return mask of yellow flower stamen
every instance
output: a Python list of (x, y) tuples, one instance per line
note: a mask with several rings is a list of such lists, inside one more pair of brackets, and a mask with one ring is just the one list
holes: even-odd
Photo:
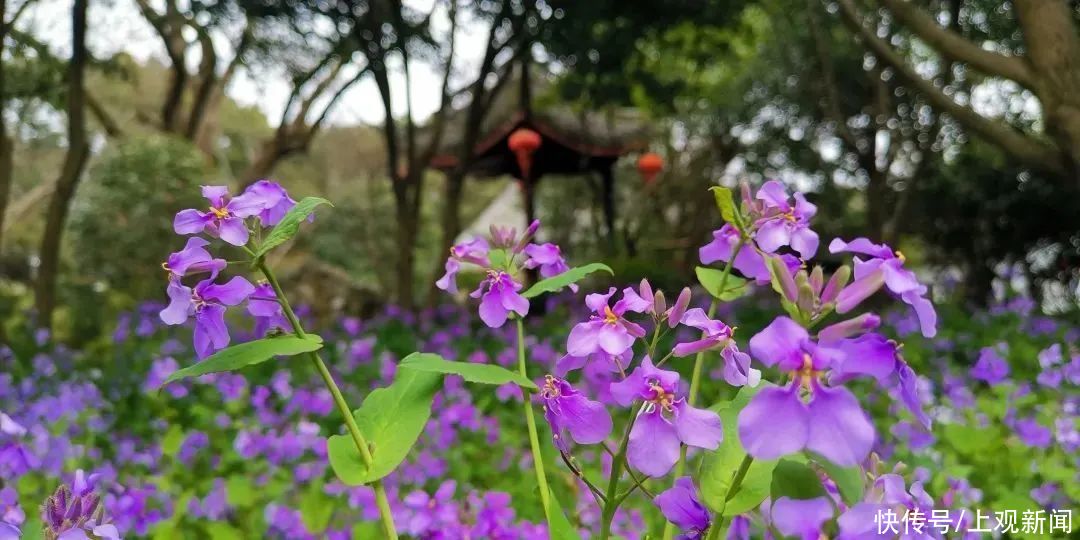
[(228, 217), (229, 213), (227, 209), (222, 208), (210, 207), (209, 210), (216, 218), (221, 219)]
[(898, 258), (902, 263), (906, 262), (906, 258), (904, 254), (900, 251), (898, 250), (896, 251), (895, 252), (896, 258)]
[(609, 306), (605, 306), (604, 311), (604, 321), (609, 324), (614, 324), (618, 322), (619, 318), (611, 309)]

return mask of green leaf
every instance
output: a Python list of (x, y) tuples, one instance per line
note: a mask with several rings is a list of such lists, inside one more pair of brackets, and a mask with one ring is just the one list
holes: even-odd
[(323, 340), (319, 335), (309, 334), (303, 337), (288, 335), (261, 339), (240, 344), (221, 350), (202, 361), (179, 370), (169, 375), (162, 385), (179, 380), (211, 373), (237, 370), (244, 367), (264, 362), (276, 356), (287, 356), (316, 351), (322, 348)]
[(713, 510), (731, 516), (747, 512), (757, 507), (768, 496), (772, 472), (776, 464), (776, 460), (756, 460), (752, 462), (739, 488), (735, 492), (730, 493), (735, 474), (747, 455), (739, 442), (737, 428), (738, 415), (756, 393), (768, 383), (763, 383), (754, 388), (742, 387), (731, 401), (722, 402), (712, 407), (721, 417), (724, 430), (724, 438), (717, 450), (704, 452), (700, 467), (699, 482), (703, 502)]
[(864, 492), (865, 478), (863, 469), (859, 466), (849, 467), (841, 467), (822, 457), (812, 453), (813, 461), (825, 471), (836, 484), (844, 501), (851, 506), (862, 501)]
[(601, 270), (613, 275), (612, 269), (603, 263), (592, 263), (579, 267), (572, 268), (561, 274), (537, 282), (522, 294), (525, 298), (532, 298), (540, 295), (546, 292), (555, 292), (561, 289), (579, 281), (588, 275)]
[(489, 251), (488, 256), (489, 263), (491, 268), (505, 270), (508, 264), (508, 258), (506, 250), (502, 249), (493, 249)]
[(307, 530), (318, 535), (325, 531), (329, 525), (336, 505), (336, 498), (332, 498), (324, 493), (322, 482), (313, 482), (306, 490), (300, 502), (299, 508), (302, 520)]
[(802, 500), (815, 498), (825, 494), (824, 488), (820, 479), (813, 469), (806, 464), (789, 459), (781, 459), (773, 472), (770, 493), (774, 501), (782, 497)]
[[(724, 271), (706, 267), (699, 266), (695, 268), (695, 272), (700, 283), (710, 294), (721, 301), (726, 302), (733, 300), (748, 292), (748, 281), (742, 278), (729, 274), (725, 281), (723, 278)], [(721, 282), (723, 282), (723, 290), (721, 290)]]
[(332, 435), (328, 441), (329, 460), (337, 477), (347, 485), (361, 485), (381, 479), (391, 472), (403, 461), (423, 430), (430, 416), (433, 398), (440, 385), (441, 375), (409, 369), (399, 371), (393, 383), (388, 387), (377, 389), (367, 396), (360, 408), (353, 413), (360, 430), (371, 449), (373, 460), (370, 470), (365, 464), (351, 437), (347, 435)]
[(162, 455), (172, 457), (178, 452), (185, 438), (185, 434), (183, 430), (179, 425), (174, 424), (169, 427), (167, 432), (163, 437), (161, 441), (161, 449)]
[(284, 243), (297, 234), (301, 223), (305, 220), (314, 212), (315, 208), (321, 205), (328, 205), (333, 206), (328, 200), (316, 197), (305, 197), (292, 208), (270, 232), (255, 253), (256, 258), (262, 257), (276, 247)]
[(550, 532), (549, 537), (553, 540), (580, 540), (580, 536), (577, 530), (571, 523), (565, 514), (560, 503), (553, 492), (549, 488), (550, 515), (548, 526)]
[(214, 521), (209, 521), (204, 523), (208, 539), (209, 538), (224, 540), (243, 540), (244, 536), (238, 529), (224, 522)]
[(709, 189), (713, 192), (717, 206), (719, 209), (722, 217), (726, 222), (738, 227), (741, 225), (737, 219), (736, 214), (736, 210), (732, 192), (728, 187), (716, 186)]
[(537, 385), (527, 378), (521, 375), (494, 364), (483, 364), (449, 361), (436, 354), (426, 353), (411, 353), (400, 362), (399, 367), (423, 372), (458, 375), (471, 382), (494, 385), (500, 385), (511, 382), (521, 387), (531, 390), (538, 390)]
[(242, 508), (250, 507), (254, 505), (257, 499), (257, 492), (255, 487), (251, 480), (245, 475), (235, 475), (229, 477), (226, 481), (226, 500), (229, 505)]

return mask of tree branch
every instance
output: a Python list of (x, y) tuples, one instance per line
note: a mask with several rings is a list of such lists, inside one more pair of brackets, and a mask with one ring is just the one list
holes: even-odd
[(930, 46), (947, 56), (957, 61), (969, 64), (977, 70), (992, 76), (998, 76), (1010, 79), (1031, 90), (1034, 82), (1033, 74), (1025, 60), (1021, 57), (1007, 56), (987, 50), (957, 34), (939, 26), (934, 19), (909, 0), (877, 0), (890, 11), (897, 20)]
[(958, 104), (940, 89), (917, 73), (898, 52), (863, 24), (852, 0), (838, 0), (843, 21), (862, 39), (865, 46), (880, 60), (890, 65), (933, 105), (948, 114), (977, 135), (1000, 147), (1015, 158), (1031, 167), (1060, 175), (1065, 173), (1066, 167), (1061, 155), (1052, 145), (1017, 131), (1005, 124), (982, 116), (969, 107)]
[(108, 137), (116, 138), (124, 135), (123, 131), (101, 103), (91, 94), (87, 92), (84, 97), (86, 105), (91, 113), (102, 127)]

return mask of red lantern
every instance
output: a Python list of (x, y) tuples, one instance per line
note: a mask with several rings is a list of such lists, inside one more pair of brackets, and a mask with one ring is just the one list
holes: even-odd
[(637, 163), (638, 170), (646, 184), (651, 184), (659, 172), (663, 169), (664, 163), (662, 158), (657, 154), (649, 152), (642, 155), (639, 159)]
[(541, 146), (542, 140), (540, 134), (530, 129), (524, 128), (520, 128), (511, 133), (508, 139), (508, 147), (515, 155), (522, 174), (522, 180), (529, 180), (532, 158), (532, 154)]

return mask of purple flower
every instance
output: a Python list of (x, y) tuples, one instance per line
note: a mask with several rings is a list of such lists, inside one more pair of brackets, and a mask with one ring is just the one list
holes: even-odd
[(623, 355), (633, 344), (634, 340), (644, 336), (645, 332), (642, 327), (623, 318), (629, 310), (640, 313), (648, 309), (644, 304), (652, 304), (644, 301), (630, 287), (623, 291), (623, 298), (612, 307), (607, 303), (617, 290), (613, 287), (605, 294), (594, 293), (586, 296), (586, 305), (594, 312), (589, 321), (578, 323), (571, 331), (567, 340), (567, 348), (569, 355), (577, 357), (587, 357), (601, 351), (613, 356)]
[[(259, 180), (247, 188), (242, 196), (247, 196), (260, 203), (263, 209), (257, 214), (263, 227), (271, 227), (275, 225), (296, 205), (296, 201), (290, 197), (285, 189), (278, 183), (266, 180)], [(308, 222), (312, 221), (314, 216), (308, 216)]]
[(1017, 435), (1024, 444), (1030, 447), (1044, 449), (1050, 447), (1053, 441), (1053, 433), (1051, 429), (1041, 425), (1033, 418), (1016, 421), (1014, 428)]
[(816, 206), (808, 202), (802, 193), (795, 192), (793, 205), (789, 202), (786, 190), (779, 181), (767, 181), (758, 192), (756, 198), (764, 202), (764, 215), (755, 222), (758, 228), (755, 238), (758, 245), (764, 252), (771, 253), (783, 246), (789, 246), (798, 252), (803, 259), (811, 259), (816, 252), (819, 244), (819, 236), (809, 228), (809, 221), (816, 213)]
[(258, 336), (264, 336), (270, 331), (276, 328), (284, 330), (289, 328), (289, 323), (284, 314), (282, 306), (277, 300), (277, 296), (271, 285), (264, 283), (255, 287), (248, 299), (247, 311), (255, 320), (254, 334)]
[(409, 493), (404, 500), (405, 507), (412, 511), (403, 529), (406, 533), (421, 538), (426, 538), (428, 534), (436, 534), (458, 524), (457, 508), (453, 500), (453, 495), (457, 484), (452, 480), (445, 480), (436, 491), (434, 497), (423, 491), (419, 490)]
[[(751, 354), (767, 366), (776, 366), (782, 371), (792, 373), (792, 380), (787, 387), (767, 387), (759, 391), (739, 415), (739, 437), (748, 453), (756, 458), (773, 459), (805, 449), (813, 450), (838, 465), (849, 466), (858, 464), (868, 455), (875, 438), (874, 428), (852, 393), (841, 386), (827, 387), (820, 382), (824, 374), (844, 360), (843, 351), (812, 342), (805, 329), (787, 317), (778, 317), (766, 328), (751, 338), (749, 343)], [(803, 389), (808, 397), (804, 400), (802, 393)]]
[(169, 274), (171, 278), (179, 279), (191, 274), (196, 274), (209, 272), (212, 280), (226, 265), (226, 261), (222, 259), (215, 259), (204, 247), (210, 244), (207, 240), (197, 237), (188, 238), (185, 248), (180, 251), (170, 254), (166, 262), (161, 265)]
[[(734, 226), (727, 224), (720, 229), (713, 232), (713, 240), (699, 249), (699, 256), (701, 263), (707, 265), (718, 261), (725, 262), (731, 260), (732, 253), (739, 240), (740, 233)], [(748, 278), (754, 279), (760, 283), (766, 283), (771, 279), (769, 271), (761, 254), (751, 246), (744, 246), (737, 255), (733, 263), (734, 268)]]
[[(910, 490), (905, 487), (904, 479), (896, 474), (883, 474), (874, 480), (873, 484), (867, 491), (862, 502), (855, 504), (841, 515), (837, 520), (840, 531), (837, 540), (855, 540), (885, 538), (891, 538), (904, 531), (903, 519), (908, 513), (917, 511), (924, 516), (930, 516), (934, 507), (934, 501), (924, 490), (921, 482), (917, 481), (912, 483)], [(895, 532), (890, 531), (879, 516), (887, 510), (894, 513), (898, 522), (894, 526)], [(907, 539), (932, 538), (933, 527), (926, 526), (922, 535), (912, 530), (901, 537)]]
[(894, 251), (886, 244), (874, 244), (865, 238), (857, 238), (849, 243), (836, 238), (829, 245), (830, 253), (849, 252), (862, 254), (873, 257), (865, 262), (858, 257), (854, 257), (854, 281), (839, 293), (836, 306), (837, 312), (842, 314), (848, 312), (879, 289), (883, 285), (904, 302), (913, 308), (919, 320), (922, 334), (927, 338), (936, 336), (936, 327), (937, 315), (931, 302), (925, 298), (927, 287), (919, 283), (914, 273), (904, 267), (905, 257), (898, 251)]
[(610, 390), (615, 401), (624, 406), (629, 406), (636, 400), (644, 401), (630, 432), (627, 457), (630, 464), (646, 475), (656, 477), (665, 475), (679, 459), (681, 443), (700, 448), (716, 449), (723, 437), (720, 417), (714, 412), (689, 406), (684, 397), (676, 397), (679, 380), (679, 373), (657, 369), (646, 356), (640, 365), (623, 381), (611, 383)]
[(538, 397), (543, 403), (545, 417), (551, 427), (555, 444), (564, 453), (569, 451), (564, 435), (567, 431), (576, 443), (588, 445), (602, 442), (612, 431), (612, 421), (605, 407), (599, 402), (590, 400), (575, 390), (567, 381), (548, 375)]
[(9, 416), (1, 411), (0, 412), (0, 434), (10, 435), (16, 437), (21, 437), (27, 433), (27, 429), (15, 421)]
[[(852, 338), (846, 338), (834, 341), (826, 339), (821, 335), (837, 336), (843, 333), (834, 329), (835, 326), (846, 325), (847, 321), (823, 329), (819, 334), (819, 342), (844, 353), (830, 373), (829, 383), (834, 385), (839, 384), (858, 376), (869, 376), (874, 378), (885, 387), (895, 387), (899, 392), (901, 400), (924, 428), (930, 429), (931, 421), (922, 408), (922, 402), (919, 395), (919, 384), (918, 377), (906, 362), (900, 357), (898, 344), (878, 334), (872, 333)], [(856, 322), (851, 325), (866, 326), (865, 322)]]
[(92, 533), (95, 538), (103, 540), (119, 540), (120, 536), (116, 527), (110, 524), (100, 497), (93, 491), (98, 475), (85, 475), (82, 470), (77, 470), (72, 486), (62, 485), (43, 503), (41, 517), (45, 530), (45, 537), (50, 540), (89, 540), (88, 533)]
[(721, 321), (710, 319), (702, 308), (695, 308), (686, 312), (681, 319), (682, 324), (696, 328), (702, 331), (702, 338), (691, 342), (683, 342), (676, 344), (673, 350), (675, 356), (682, 357), (703, 351), (718, 348), (726, 348), (733, 345), (732, 337), (734, 329)]
[(480, 318), (489, 328), (499, 328), (505, 323), (510, 312), (515, 312), (518, 316), (523, 317), (527, 315), (529, 310), (529, 301), (517, 293), (523, 286), (517, 282), (506, 272), (489, 271), (486, 278), (481, 282), (477, 289), (469, 295), (474, 298), (482, 298), (479, 309)]
[(779, 532), (786, 536), (807, 539), (816, 539), (820, 537), (822, 525), (833, 516), (833, 506), (826, 497), (807, 499), (793, 499), (785, 496), (773, 501), (770, 514), (773, 524)]
[(177, 280), (171, 280), (167, 290), (171, 303), (159, 313), (161, 320), (170, 325), (182, 324), (193, 315), (195, 319), (194, 342), (197, 357), (202, 359), (229, 345), (230, 337), (224, 318), (226, 307), (238, 305), (254, 292), (255, 288), (245, 278), (238, 276), (223, 284), (216, 284), (211, 280), (205, 280), (199, 283), (193, 288), (185, 286)]
[(213, 237), (218, 237), (230, 244), (242, 247), (248, 243), (249, 233), (244, 220), (249, 217), (256, 216), (266, 209), (266, 200), (259, 195), (246, 193), (234, 198), (229, 196), (227, 186), (202, 186), (202, 195), (210, 201), (209, 211), (203, 212), (193, 209), (183, 210), (176, 214), (174, 221), (174, 231), (178, 234), (187, 235), (205, 232)]
[[(0, 488), (0, 539), (5, 539), (4, 533), (9, 533), (12, 528), (18, 534), (18, 526), (21, 526), (25, 520), (25, 514), (19, 505), (18, 493), (11, 487)], [(13, 538), (17, 540), (20, 536), (16, 534)], [(4, 525), (8, 526), (10, 529), (4, 530)]]
[(711, 525), (711, 521), (709, 513), (699, 500), (696, 489), (690, 477), (685, 476), (677, 479), (674, 486), (656, 496), (653, 502), (659, 507), (665, 517), (682, 531), (677, 540), (700, 540)]
[(970, 369), (970, 376), (976, 379), (981, 380), (993, 386), (1005, 381), (1008, 377), (1010, 371), (1010, 367), (1006, 359), (1000, 356), (996, 348), (990, 347), (985, 347), (980, 350), (978, 359), (975, 365)]
[(473, 238), (473, 240), (452, 246), (450, 250), (450, 255), (445, 265), (446, 274), (436, 282), (436, 287), (452, 294), (457, 292), (456, 276), (460, 269), (462, 261), (485, 268), (490, 265), (488, 254), (490, 250), (487, 241), (480, 237)]
[[(551, 243), (545, 243), (543, 244), (530, 244), (524, 247), (524, 253), (527, 258), (524, 263), (524, 267), (530, 269), (539, 268), (539, 273), (541, 277), (548, 278), (556, 276), (570, 270), (561, 253), (561, 249), (558, 245)], [(577, 285), (572, 285), (570, 290), (577, 292)]]

